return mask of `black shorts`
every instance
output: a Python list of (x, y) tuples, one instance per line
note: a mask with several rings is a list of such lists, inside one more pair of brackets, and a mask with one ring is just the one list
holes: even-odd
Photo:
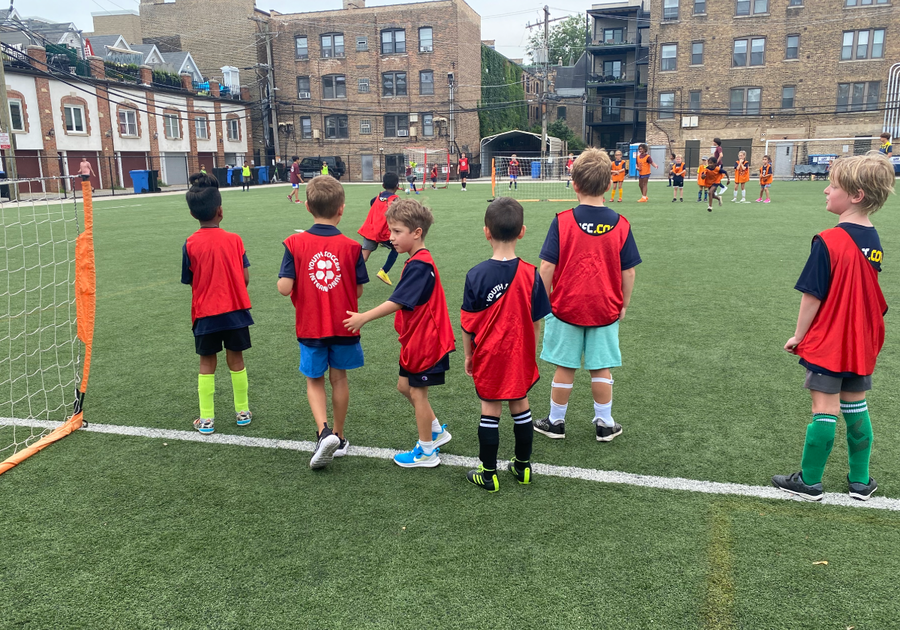
[(461, 179), (466, 178), (468, 178), (469, 175), (469, 171), (467, 170), (465, 171), (459, 171), (459, 176)]
[(251, 348), (251, 342), (250, 338), (249, 327), (246, 326), (241, 328), (221, 331), (195, 336), (195, 346), (197, 354), (203, 356), (214, 355), (222, 351), (223, 344), (226, 350), (237, 351), (243, 351)]
[(88, 175), (80, 174), (82, 181), (86, 181), (90, 180), (91, 175)]
[(401, 364), (399, 370), (399, 376), (408, 378), (409, 387), (426, 387), (445, 384), (445, 374), (449, 369), (449, 354), (443, 357), (435, 366), (423, 372), (417, 373), (411, 373), (404, 369)]
[(683, 187), (684, 183), (684, 177), (682, 176), (673, 176), (672, 179), (672, 183), (673, 187)]

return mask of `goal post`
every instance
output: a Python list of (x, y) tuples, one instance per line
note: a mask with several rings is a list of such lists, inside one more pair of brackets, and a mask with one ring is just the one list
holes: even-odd
[(861, 136), (858, 137), (808, 138), (796, 139), (766, 140), (764, 154), (771, 158), (774, 179), (784, 180), (807, 175), (823, 175), (832, 161), (838, 158), (864, 154), (869, 151), (879, 149), (881, 144), (880, 136)]
[(522, 202), (556, 201), (561, 202), (576, 202), (577, 199), (566, 168), (567, 157), (562, 156), (542, 157), (527, 157), (495, 156), (491, 164), (492, 197), (510, 197)]
[[(435, 183), (436, 188), (445, 189), (449, 187), (451, 166), (449, 150), (438, 148), (408, 147), (403, 152), (407, 165), (416, 164), (413, 168), (418, 181), (422, 183), (423, 188), (428, 184), (432, 184), (432, 174), (434, 167), (437, 167), (437, 175)], [(404, 180), (404, 174), (400, 172), (401, 178), (401, 184)]]
[(21, 191), (18, 200), (0, 203), (0, 229), (3, 245), (0, 261), (0, 459), (0, 475), (84, 425), (83, 404), (90, 368), (96, 304), (96, 280), (94, 256), (91, 182), (82, 181), (81, 217), (84, 223), (79, 230), (79, 203), (61, 193), (45, 192), (56, 189), (54, 178), (11, 180), (7, 182)]

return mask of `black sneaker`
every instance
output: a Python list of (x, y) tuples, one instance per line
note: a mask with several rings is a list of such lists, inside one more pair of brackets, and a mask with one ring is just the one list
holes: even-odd
[(622, 433), (622, 426), (614, 422), (613, 427), (608, 427), (600, 423), (596, 424), (596, 440), (602, 442), (609, 442)]
[(679, 202), (683, 202), (683, 197), (681, 198), (679, 198)]
[(677, 202), (677, 200), (678, 199), (674, 198), (672, 200), (673, 203)]
[(342, 457), (347, 455), (349, 447), (350, 446), (348, 440), (339, 437), (340, 442), (338, 448), (334, 451), (333, 458)]
[(467, 481), (492, 493), (499, 491), (499, 481), (495, 470), (491, 470), (485, 469), (483, 465), (479, 465), (477, 469), (467, 471)]
[(800, 471), (787, 476), (783, 475), (777, 475), (772, 477), (772, 482), (774, 486), (788, 493), (799, 497), (808, 501), (819, 501), (824, 497), (822, 482), (811, 485), (804, 484)]
[(565, 438), (565, 421), (560, 422), (555, 424), (550, 421), (549, 417), (544, 418), (533, 421), (533, 427), (535, 431), (553, 439), (560, 439)]
[(877, 484), (874, 478), (869, 478), (869, 484), (864, 484), (857, 482), (850, 482), (848, 475), (849, 493), (850, 497), (858, 500), (865, 501), (871, 497), (877, 489)]
[(311, 469), (319, 469), (324, 467), (331, 463), (335, 452), (340, 446), (340, 440), (330, 429), (327, 424), (317, 436), (317, 443), (316, 448), (311, 458), (309, 465)]
[[(511, 472), (518, 482), (519, 484), (526, 485), (531, 483), (532, 470), (530, 462), (521, 462), (514, 458), (509, 463), (507, 468)], [(525, 466), (521, 469), (515, 465), (518, 464)]]

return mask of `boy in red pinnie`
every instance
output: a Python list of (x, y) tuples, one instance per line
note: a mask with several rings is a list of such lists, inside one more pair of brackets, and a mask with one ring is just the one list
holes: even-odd
[(390, 242), (390, 232), (384, 215), (391, 204), (398, 199), (399, 178), (397, 174), (388, 171), (383, 177), (383, 191), (376, 197), (371, 200), (369, 212), (365, 221), (358, 231), (363, 238), (362, 248), (363, 252), (363, 258), (366, 262), (371, 254), (380, 244), (390, 250), (385, 263), (375, 276), (390, 287), (392, 283), (388, 275), (397, 258), (397, 254)]
[(514, 422), (515, 456), (507, 467), (521, 485), (530, 483), (532, 474), (530, 460), (533, 437), (532, 417), (527, 394), (539, 378), (536, 356), (536, 343), (541, 319), (552, 311), (538, 268), (516, 257), (515, 244), (525, 233), (522, 205), (511, 198), (500, 198), (491, 203), (486, 212), (484, 233), (493, 250), (493, 257), (470, 270), (467, 275), (461, 315), (466, 373), (474, 379), (476, 391), (481, 401), (481, 417), (478, 431), (481, 466), (467, 473), (470, 482), (491, 492), (498, 491), (497, 458), (499, 443), (499, 423), (503, 401), (507, 402)]

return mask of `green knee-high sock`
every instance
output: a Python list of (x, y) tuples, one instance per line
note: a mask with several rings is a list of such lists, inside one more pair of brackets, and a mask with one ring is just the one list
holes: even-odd
[(214, 406), (215, 382), (215, 374), (200, 374), (198, 381), (198, 389), (200, 408), (200, 418), (205, 419), (212, 419), (215, 417)]
[(249, 411), (248, 392), (248, 380), (246, 368), (238, 372), (230, 371), (232, 380), (234, 403), (236, 412)]
[(847, 427), (847, 435), (849, 470), (849, 480), (853, 482), (868, 484), (870, 479), (869, 468), (870, 457), (873, 438), (873, 431), (866, 400), (864, 399), (860, 401), (850, 402), (841, 401), (840, 405)]
[(836, 416), (828, 414), (813, 414), (813, 421), (808, 425), (807, 430), (801, 465), (802, 477), (805, 484), (813, 485), (821, 482), (828, 457), (832, 449), (835, 435), (836, 421)]

